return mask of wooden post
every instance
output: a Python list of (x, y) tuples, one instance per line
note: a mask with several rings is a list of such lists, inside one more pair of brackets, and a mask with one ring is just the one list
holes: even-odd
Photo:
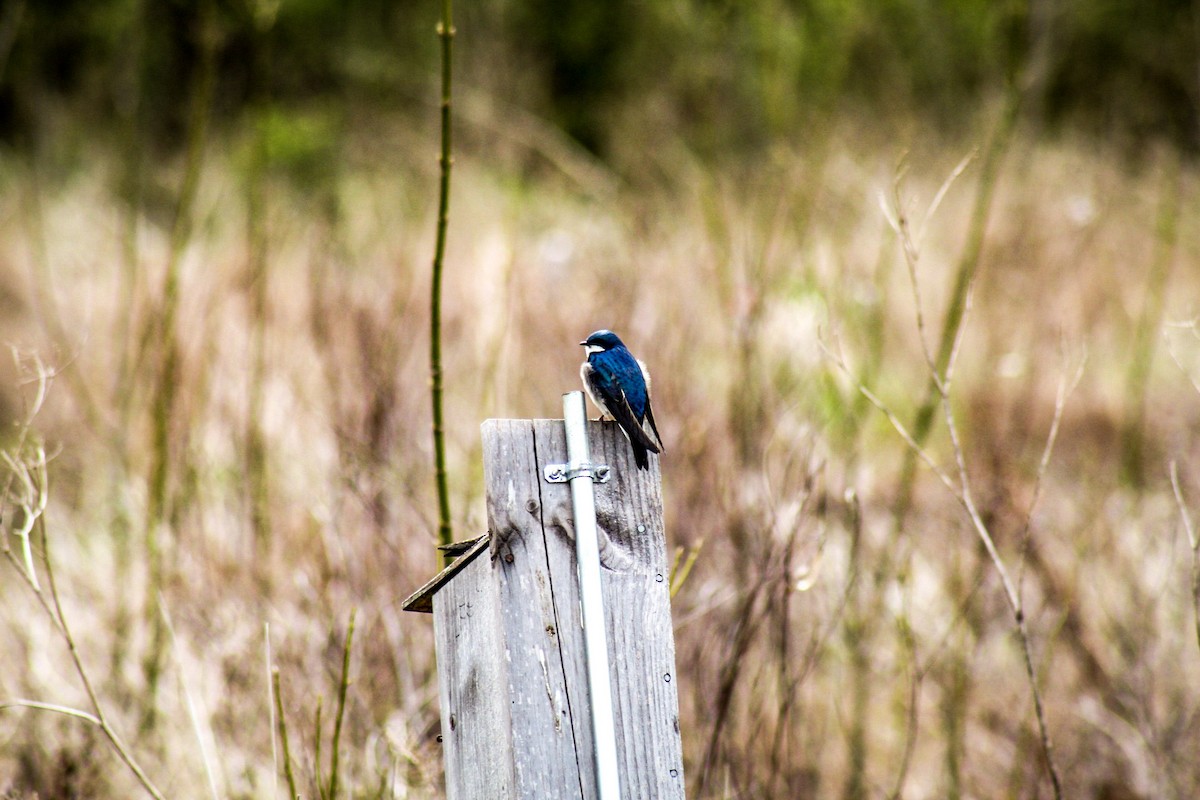
[[(489, 420), (482, 425), (489, 536), (473, 543), (456, 561), (405, 603), (406, 610), (433, 610), (447, 788), (449, 800), (535, 800), (578, 797), (595, 800), (597, 793), (569, 484), (546, 482), (544, 467), (568, 462), (562, 420)], [(655, 458), (649, 471), (636, 470), (630, 447), (614, 423), (589, 422), (588, 433), (593, 463), (611, 466), (611, 480), (595, 489), (622, 798), (684, 798), (684, 785), (660, 478)]]

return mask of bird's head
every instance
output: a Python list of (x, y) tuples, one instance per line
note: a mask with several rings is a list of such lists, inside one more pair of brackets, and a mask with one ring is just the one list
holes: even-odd
[(606, 329), (602, 329), (594, 332), (589, 335), (587, 339), (578, 343), (585, 348), (588, 355), (595, 353), (604, 352), (619, 347), (624, 347), (623, 343), (617, 335), (611, 331)]

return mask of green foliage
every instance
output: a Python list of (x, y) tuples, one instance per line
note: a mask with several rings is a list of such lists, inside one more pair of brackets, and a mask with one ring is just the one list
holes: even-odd
[(260, 148), (271, 170), (295, 183), (298, 188), (312, 190), (324, 187), (332, 177), (340, 134), (341, 122), (335, 110), (322, 108), (284, 109), (272, 107), (257, 118), (255, 128), (256, 146)]
[[(1193, 151), (1200, 148), (1200, 117), (1194, 101), (1197, 11), (1183, 0), (1131, 4), (1110, 0), (1073, 0), (1055, 5), (1038, 0), (916, 2), (912, 0), (622, 0), (601, 4), (578, 0), (506, 0), (465, 8), (459, 26), (468, 44), (457, 58), (464, 84), (536, 113), (600, 156), (643, 152), (667, 130), (701, 154), (754, 152), (768, 140), (808, 138), (847, 103), (889, 117), (928, 116), (945, 129), (965, 129), (977, 104), (1014, 81), (1031, 91), (1029, 109), (1052, 124), (1082, 125), (1101, 137), (1126, 136), (1131, 143), (1161, 137)], [(237, 121), (251, 107), (267, 67), (266, 91), (286, 109), (349, 100), (425, 118), (436, 91), (435, 3), (317, 0), (212, 2), (213, 31), (203, 30), (204, 2), (75, 1), (56, 4), (33, 3), (18, 20), (11, 54), (0, 80), (0, 139), (29, 144), (48, 123), (54, 103), (64, 102), (89, 123), (133, 114), (154, 145), (176, 147), (186, 121), (182, 98), (200, 59), (202, 34), (218, 37), (218, 120)]]

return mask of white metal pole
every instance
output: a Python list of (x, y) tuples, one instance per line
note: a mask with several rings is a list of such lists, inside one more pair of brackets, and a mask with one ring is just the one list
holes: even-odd
[(563, 395), (568, 459), (568, 467), (572, 496), (587, 670), (599, 800), (619, 800), (621, 794), (618, 767), (608, 651), (602, 591), (594, 492), (594, 473), (591, 469), (587, 430), (586, 407), (582, 392), (574, 391)]

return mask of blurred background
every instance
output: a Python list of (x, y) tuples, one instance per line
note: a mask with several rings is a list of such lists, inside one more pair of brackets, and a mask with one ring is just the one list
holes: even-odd
[[(1200, 9), (1183, 0), (809, 0), (500, 0), (455, 8), (453, 180), (443, 310), (448, 457), (455, 535), (484, 532), (479, 424), (489, 417), (558, 417), (562, 392), (578, 388), (579, 339), (600, 326), (615, 329), (654, 372), (669, 546), (697, 559), (674, 601), (685, 773), (691, 798), (1053, 797), (1023, 652), (999, 573), (958, 497), (965, 485), (1020, 597), (1056, 764), (1067, 796), (1113, 800), (1200, 796), (1200, 645), (1189, 513), (1200, 508), (1200, 274)], [(297, 791), (326, 797), (336, 752), (340, 795), (367, 798), (442, 797), (436, 678), (430, 620), (400, 612), (399, 602), (438, 569), (428, 376), (429, 294), (438, 184), (439, 3), (321, 0), (8, 0), (0, 10), (0, 338), (1, 489), (0, 704), (23, 698), (95, 712), (53, 616), (45, 554), (82, 664), (109, 721), (166, 797), (281, 797), (286, 794), (268, 666), (276, 666)], [(0, 709), (0, 795), (7, 800), (138, 796), (142, 788), (99, 729), (73, 716), (16, 706)], [(926, 451), (924, 462), (859, 387), (867, 387)], [(956, 341), (948, 403), (931, 388), (930, 363), (944, 371)]]

